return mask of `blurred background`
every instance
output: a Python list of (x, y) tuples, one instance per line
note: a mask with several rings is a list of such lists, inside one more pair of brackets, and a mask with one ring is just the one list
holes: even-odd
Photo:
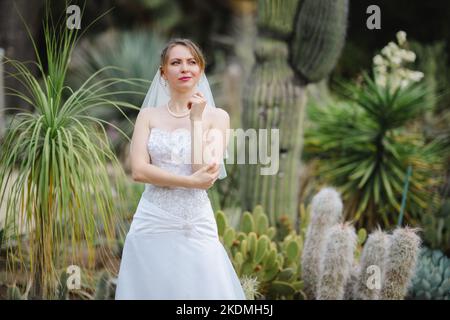
[[(450, 293), (450, 94), (450, 22), (450, 2), (443, 0), (421, 1), (316, 0), (99, 0), (69, 2), (82, 8), (80, 36), (67, 63), (67, 72), (62, 82), (75, 91), (95, 73), (107, 66), (119, 67), (103, 71), (96, 81), (118, 78), (151, 80), (159, 65), (160, 52), (168, 40), (175, 37), (190, 38), (202, 48), (207, 62), (206, 72), (217, 104), (231, 115), (231, 128), (280, 129), (280, 166), (276, 175), (260, 176), (261, 164), (245, 165), (227, 164), (228, 179), (220, 180), (208, 192), (217, 216), (220, 236), (241, 278), (245, 279), (249, 298), (301, 299), (307, 297), (301, 272), (301, 261), (313, 196), (328, 185), (339, 191), (343, 207), (342, 219), (354, 224), (359, 239), (354, 258), (358, 261), (368, 234), (381, 228), (387, 232), (406, 226), (419, 228), (422, 247), (418, 260), (418, 271), (413, 274), (405, 298), (450, 299)], [(136, 107), (120, 110), (100, 104), (87, 110), (90, 115), (103, 120), (111, 150), (120, 162), (119, 168), (109, 167), (112, 180), (116, 179), (115, 170), (124, 170), (123, 200), (112, 203), (125, 226), (116, 238), (114, 270), (120, 260), (123, 238), (143, 190), (144, 186), (131, 180), (128, 156), (129, 141), (117, 128), (131, 139), (134, 122), (149, 84), (117, 82), (107, 88), (111, 99), (120, 99)], [(47, 55), (46, 33), (42, 25), (46, 17), (44, 0), (0, 0), (0, 60), (12, 59), (25, 62), (37, 61), (36, 51), (42, 58), (39, 65), (27, 64), (28, 71), (41, 83), (43, 73), (51, 72), (52, 62)], [(8, 94), (8, 87), (25, 93), (29, 88), (15, 76), (14, 66), (4, 62), (0, 67), (0, 153), (11, 152), (6, 146), (8, 132), (19, 125), (13, 119), (20, 112), (36, 112), (33, 100), (25, 101), (20, 96)], [(59, 298), (113, 298), (115, 271), (106, 272), (100, 263), (83, 282), (84, 293), (60, 293)], [(24, 298), (28, 280), (22, 279), (12, 286), (13, 280), (5, 273), (0, 281), (2, 298)], [(50, 13), (56, 24), (65, 24), (67, 3), (50, 0)], [(262, 258), (257, 259), (241, 244), (245, 240), (256, 245), (264, 234), (268, 242), (261, 241)], [(366, 10), (371, 5), (378, 5), (380, 28), (371, 30), (367, 24), (374, 13)], [(4, 221), (6, 200), (2, 200), (2, 238), (6, 234)], [(7, 249), (2, 244), (2, 268), (6, 270)], [(61, 102), (71, 100), (71, 91), (61, 91)], [(271, 243), (276, 251), (277, 262), (270, 262)], [(20, 178), (20, 167), (13, 166)], [(132, 90), (136, 94), (120, 94)]]

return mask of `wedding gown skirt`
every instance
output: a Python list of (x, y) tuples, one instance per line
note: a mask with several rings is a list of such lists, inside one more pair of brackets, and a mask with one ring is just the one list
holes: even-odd
[[(212, 207), (206, 191), (201, 189), (159, 187), (150, 184), (146, 184), (135, 213), (128, 233), (125, 240), (117, 283), (115, 299), (233, 299), (244, 300), (245, 296), (240, 282), (226, 251), (218, 237), (217, 227)], [(153, 164), (177, 174), (191, 175), (191, 165), (180, 158), (190, 156), (190, 132), (186, 130), (173, 132), (152, 128), (148, 143), (148, 150)]]

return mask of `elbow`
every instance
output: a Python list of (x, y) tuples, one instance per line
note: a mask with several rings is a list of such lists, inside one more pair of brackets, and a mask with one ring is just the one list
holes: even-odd
[(141, 180), (141, 175), (140, 170), (138, 170), (137, 166), (132, 166), (131, 171), (131, 176), (133, 180), (133, 181), (138, 182), (142, 181)]
[(131, 174), (133, 181), (138, 182), (140, 181), (140, 177), (137, 171), (135, 170), (132, 171), (132, 176)]

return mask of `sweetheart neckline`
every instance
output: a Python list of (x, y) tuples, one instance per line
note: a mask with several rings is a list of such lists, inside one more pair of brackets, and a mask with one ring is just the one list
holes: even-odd
[(174, 134), (176, 132), (188, 132), (190, 133), (191, 131), (187, 129), (183, 128), (179, 128), (174, 130), (168, 130), (156, 127), (152, 127), (154, 128), (150, 128), (150, 135), (153, 130), (159, 130), (161, 132), (165, 132), (170, 134)]

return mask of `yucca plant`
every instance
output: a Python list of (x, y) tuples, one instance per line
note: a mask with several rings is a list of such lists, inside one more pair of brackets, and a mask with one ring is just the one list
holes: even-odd
[[(72, 264), (79, 264), (78, 256), (86, 247), (89, 268), (94, 267), (95, 257), (95, 244), (99, 238), (105, 237), (108, 244), (115, 244), (117, 233), (121, 231), (118, 206), (123, 202), (125, 175), (116, 157), (112, 151), (103, 125), (105, 121), (87, 114), (89, 110), (99, 105), (109, 105), (112, 109), (137, 108), (131, 104), (111, 99), (118, 92), (108, 92), (104, 90), (118, 83), (138, 83), (138, 81), (116, 78), (104, 78), (97, 81), (96, 76), (102, 73), (103, 69), (90, 76), (84, 84), (74, 91), (65, 84), (67, 70), (72, 51), (78, 40), (77, 29), (66, 29), (65, 21), (61, 20), (55, 25), (50, 14), (49, 5), (47, 1), (43, 25), (45, 44), (45, 57), (40, 57), (35, 42), (31, 39), (37, 58), (36, 64), (40, 72), (41, 79), (34, 76), (25, 63), (10, 59), (5, 60), (17, 71), (9, 75), (18, 79), (26, 90), (20, 91), (9, 87), (9, 93), (26, 101), (34, 107), (34, 111), (17, 113), (7, 130), (0, 156), (0, 202), (6, 205), (5, 230), (13, 230), (2, 236), (7, 249), (8, 269), (14, 273), (23, 267), (33, 281), (32, 298), (56, 298), (59, 272)], [(114, 181), (110, 180), (109, 173), (110, 167), (116, 172)], [(8, 246), (14, 239), (18, 246)]]
[(435, 205), (437, 200), (432, 191), (440, 182), (439, 171), (442, 167), (441, 144), (438, 140), (426, 142), (422, 133), (414, 127), (414, 120), (428, 108), (424, 103), (427, 90), (421, 83), (413, 83), (393, 90), (391, 86), (380, 86), (368, 74), (363, 73), (364, 84), (343, 84), (342, 89), (346, 99), (326, 106), (311, 105), (308, 116), (311, 121), (306, 133), (305, 150), (307, 154), (305, 158), (315, 157), (320, 159), (318, 176), (339, 188), (346, 202), (346, 216), (358, 220), (358, 224), (370, 228), (378, 224), (389, 226), (397, 222), (408, 165), (412, 167), (412, 174), (410, 178), (406, 201), (405, 219), (407, 223), (417, 224), (420, 213), (431, 205)]

